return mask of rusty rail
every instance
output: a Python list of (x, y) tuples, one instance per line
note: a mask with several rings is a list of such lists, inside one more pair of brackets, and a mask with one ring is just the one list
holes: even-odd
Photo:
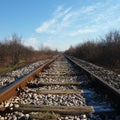
[(34, 80), (32, 79), (41, 72), (44, 68), (48, 67), (51, 63), (55, 61), (55, 58), (56, 60), (58, 56), (57, 56), (55, 57), (51, 60), (41, 66), (29, 74), (22, 78), (17, 82), (15, 81), (1, 90), (0, 93), (0, 103), (7, 100), (16, 95), (17, 95), (17, 89), (20, 88), (25, 87), (28, 81)]

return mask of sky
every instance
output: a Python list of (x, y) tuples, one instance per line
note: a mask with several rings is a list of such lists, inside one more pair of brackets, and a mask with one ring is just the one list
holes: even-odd
[(37, 50), (38, 49), (42, 46), (47, 46), (54, 50), (57, 49), (61, 51), (67, 50), (71, 45), (74, 46), (80, 43), (83, 43), (88, 40), (92, 40), (103, 36), (107, 33), (112, 30), (120, 30), (120, 0), (0, 0), (0, 41), (2, 41), (6, 38), (9, 38), (12, 34), (16, 33), (17, 35), (22, 37), (22, 43), (27, 46), (31, 46), (35, 49)]

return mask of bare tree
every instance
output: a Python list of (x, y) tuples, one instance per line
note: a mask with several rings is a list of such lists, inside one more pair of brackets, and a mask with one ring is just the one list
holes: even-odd
[(72, 55), (79, 58), (83, 59), (99, 64), (107, 66), (120, 66), (120, 31), (113, 31), (109, 32), (109, 33), (105, 35), (105, 37), (99, 39), (99, 42), (89, 41), (82, 44), (80, 44), (75, 47), (70, 47), (69, 50), (66, 51), (67, 54)]
[(11, 61), (13, 65), (17, 64), (19, 61), (22, 50), (21, 37), (18, 37), (18, 35), (14, 33), (12, 36), (11, 42), (10, 40), (9, 43), (9, 51), (8, 51), (11, 57)]

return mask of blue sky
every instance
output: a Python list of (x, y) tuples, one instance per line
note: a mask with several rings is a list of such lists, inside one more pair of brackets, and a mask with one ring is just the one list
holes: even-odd
[(120, 0), (0, 0), (0, 41), (4, 40), (4, 38), (9, 37), (14, 33), (16, 33), (20, 36), (22, 36), (22, 41), (24, 45), (35, 47), (33, 48), (37, 49), (42, 45), (51, 47), (52, 49), (65, 50), (69, 48), (69, 46), (74, 45), (85, 42), (86, 40), (90, 40), (98, 38), (105, 35), (105, 34), (111, 30), (119, 30), (120, 28)]

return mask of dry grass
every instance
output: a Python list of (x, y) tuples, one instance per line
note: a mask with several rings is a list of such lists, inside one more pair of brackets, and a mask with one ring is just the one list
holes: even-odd
[(0, 67), (0, 73), (2, 73), (13, 70), (13, 68), (11, 67)]
[(3, 73), (14, 70), (15, 69), (25, 66), (26, 63), (23, 61), (19, 62), (18, 64), (14, 65), (4, 66), (0, 66), (0, 73)]

